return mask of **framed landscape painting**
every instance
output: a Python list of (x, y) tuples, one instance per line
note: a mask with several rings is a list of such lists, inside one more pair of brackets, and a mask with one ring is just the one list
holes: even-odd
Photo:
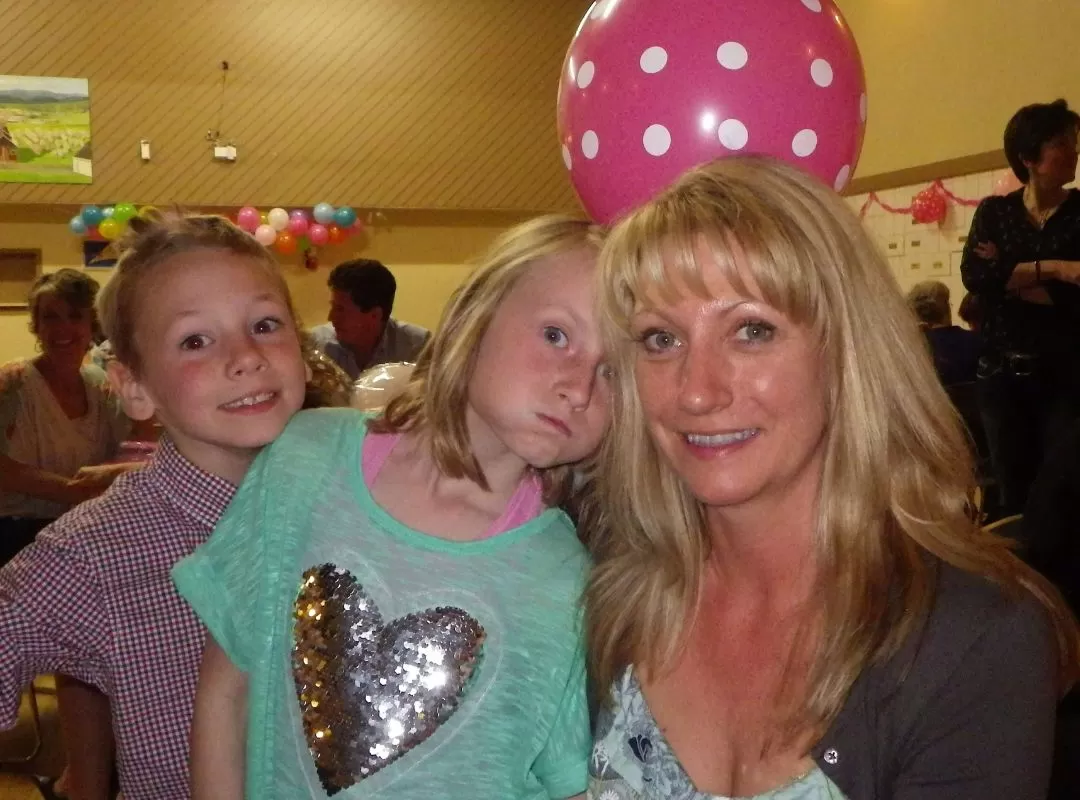
[(86, 184), (92, 183), (92, 160), (89, 91), (87, 79), (0, 75), (0, 182)]

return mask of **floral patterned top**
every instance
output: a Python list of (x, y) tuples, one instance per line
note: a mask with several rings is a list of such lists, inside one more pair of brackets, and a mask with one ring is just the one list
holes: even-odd
[[(647, 705), (639, 684), (629, 668), (613, 687), (611, 701), (600, 712), (592, 755), (590, 760), (588, 799), (593, 800), (733, 800), (698, 791), (666, 741)], [(746, 800), (846, 800), (842, 791), (816, 766), (802, 777), (782, 787)]]

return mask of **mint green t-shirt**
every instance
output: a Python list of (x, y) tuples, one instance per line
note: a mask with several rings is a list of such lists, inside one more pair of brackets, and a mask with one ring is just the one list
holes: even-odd
[[(298, 596), (306, 571), (317, 567), (353, 591), (335, 610), (347, 623), (332, 629), (330, 639), (350, 631), (358, 595), (379, 613), (383, 628), (404, 629), (427, 612), (451, 606), (483, 630), (483, 641), (454, 709), (432, 727), (426, 707), (420, 724), (432, 732), (414, 746), (390, 748), (397, 757), (368, 774), (346, 775), (351, 785), (332, 794), (341, 800), (360, 798), (495, 800), (563, 798), (585, 791), (590, 744), (579, 601), (589, 565), (569, 519), (560, 510), (548, 510), (526, 524), (491, 538), (465, 543), (450, 542), (404, 527), (374, 503), (360, 472), (365, 417), (345, 408), (300, 413), (275, 443), (261, 453), (209, 542), (174, 568), (173, 579), (225, 652), (250, 677), (246, 793), (253, 800), (320, 798), (331, 796), (320, 779), (310, 745), (301, 715), (312, 712), (307, 694), (303, 711), (294, 675), (294, 626), (296, 607), (307, 608)], [(361, 685), (354, 669), (361, 662), (369, 680), (372, 662), (333, 658), (336, 680)], [(348, 708), (348, 720), (370, 719), (378, 697), (368, 707)], [(349, 695), (348, 688), (319, 697), (326, 707)], [(375, 680), (397, 681), (376, 659)], [(316, 638), (332, 653), (342, 652), (322, 631)], [(310, 637), (298, 649), (305, 656)], [(353, 691), (350, 702), (364, 704)]]

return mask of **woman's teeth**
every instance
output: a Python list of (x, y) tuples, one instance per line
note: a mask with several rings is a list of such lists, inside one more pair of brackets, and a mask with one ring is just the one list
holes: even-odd
[(685, 437), (690, 444), (697, 446), (712, 447), (716, 447), (728, 445), (748, 440), (758, 433), (757, 429), (745, 429), (745, 430), (732, 433), (716, 434), (712, 435), (696, 434), (686, 434)]

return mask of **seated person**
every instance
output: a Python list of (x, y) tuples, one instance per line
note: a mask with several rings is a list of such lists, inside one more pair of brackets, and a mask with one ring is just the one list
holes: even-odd
[(952, 324), (949, 289), (943, 282), (930, 280), (918, 283), (907, 294), (908, 302), (924, 330), (931, 349), (935, 367), (944, 386), (975, 381), (978, 358), (982, 344), (980, 335)]
[(132, 426), (108, 388), (104, 371), (83, 362), (98, 326), (94, 305), (99, 283), (79, 271), (66, 268), (39, 277), (29, 292), (30, 329), (36, 340), (38, 354), (31, 358), (21, 358), (0, 366), (0, 566), (33, 540), (36, 533), (73, 506), (102, 493), (120, 471), (116, 468), (85, 469), (111, 459)]
[(978, 295), (969, 292), (964, 295), (961, 301), (958, 311), (958, 315), (971, 331), (977, 333), (981, 333), (983, 320), (982, 305)]
[(425, 329), (391, 318), (396, 289), (396, 279), (386, 266), (376, 260), (358, 259), (340, 264), (331, 271), (328, 282), (331, 292), (329, 322), (315, 327), (309, 333), (314, 342), (354, 380), (367, 368), (390, 362), (414, 362), (431, 333)]

